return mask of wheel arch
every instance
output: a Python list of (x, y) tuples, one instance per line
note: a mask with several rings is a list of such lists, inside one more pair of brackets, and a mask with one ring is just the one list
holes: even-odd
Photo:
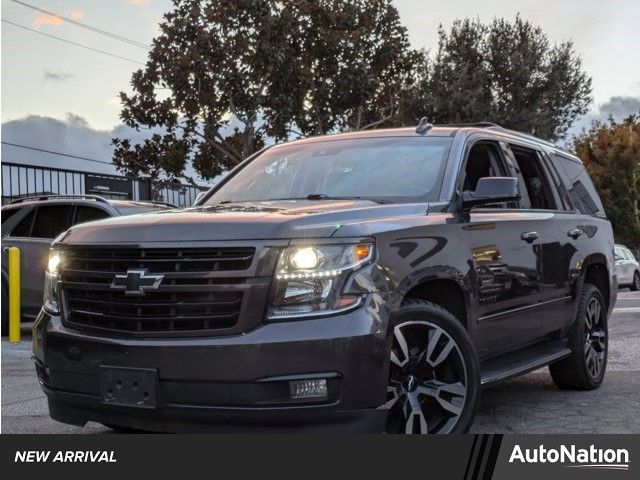
[(428, 301), (437, 305), (452, 313), (467, 331), (472, 323), (470, 319), (470, 294), (461, 278), (457, 273), (438, 271), (434, 271), (424, 272), (419, 276), (413, 278), (405, 283), (401, 289), (401, 301), (403, 302), (408, 299), (416, 299)]
[(611, 276), (607, 260), (604, 254), (598, 253), (587, 256), (582, 264), (581, 275), (581, 285), (588, 283), (596, 286), (602, 294), (607, 305), (606, 304), (608, 310), (610, 308), (612, 300), (612, 293)]

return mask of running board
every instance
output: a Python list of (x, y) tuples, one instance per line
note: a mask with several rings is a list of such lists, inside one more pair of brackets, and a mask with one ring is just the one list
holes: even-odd
[(481, 363), (481, 385), (485, 386), (501, 382), (515, 376), (521, 375), (545, 366), (556, 361), (563, 359), (571, 354), (571, 350), (567, 348), (565, 343), (561, 341), (556, 341), (548, 343), (541, 344), (499, 357), (485, 361)]

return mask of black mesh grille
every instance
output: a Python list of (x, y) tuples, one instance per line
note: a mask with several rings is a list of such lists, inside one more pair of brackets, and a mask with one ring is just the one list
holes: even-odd
[[(62, 250), (63, 260), (60, 269), (60, 277), (65, 310), (65, 322), (74, 326), (124, 333), (169, 333), (202, 332), (232, 328), (237, 324), (243, 302), (245, 278), (239, 277), (220, 277), (221, 272), (247, 270), (251, 265), (256, 249), (244, 247), (214, 248), (152, 249), (74, 247)], [(116, 275), (124, 275), (131, 269), (145, 271), (144, 275), (163, 275), (162, 280), (157, 289), (146, 289), (143, 295), (128, 295), (125, 291), (111, 288)]]

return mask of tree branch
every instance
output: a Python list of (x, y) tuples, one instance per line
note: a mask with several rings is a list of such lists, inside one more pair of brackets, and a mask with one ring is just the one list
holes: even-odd
[(375, 127), (389, 120), (395, 116), (395, 112), (392, 95), (390, 93), (389, 98), (389, 107), (390, 113), (386, 116), (385, 116), (380, 119), (370, 123), (366, 125), (359, 129), (360, 131)]

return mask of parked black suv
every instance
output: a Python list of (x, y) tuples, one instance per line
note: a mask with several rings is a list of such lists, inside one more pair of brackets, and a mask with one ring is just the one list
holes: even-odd
[(432, 127), (422, 121), (418, 129), (379, 130), (312, 138), (270, 147), (243, 162), (192, 209), (113, 219), (74, 227), (54, 242), (47, 280), (45, 305), (37, 321), (33, 339), (37, 370), (53, 419), (83, 426), (89, 420), (120, 428), (171, 431), (328, 430), (390, 432), (466, 432), (471, 425), (481, 387), (547, 365), (560, 388), (594, 389), (602, 382), (607, 362), (607, 319), (616, 300), (612, 229), (581, 161), (548, 143), (489, 124)]

